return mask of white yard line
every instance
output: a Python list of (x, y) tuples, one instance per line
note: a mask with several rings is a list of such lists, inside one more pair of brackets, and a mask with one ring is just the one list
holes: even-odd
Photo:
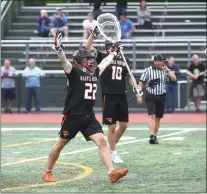
[[(39, 128), (31, 127), (33, 128), (24, 127), (22, 128), (2, 128), (1, 130), (2, 132), (9, 131), (58, 131), (61, 129), (59, 128)], [(186, 130), (190, 129), (191, 130), (204, 131), (207, 130), (203, 127), (204, 128), (189, 128), (183, 127), (185, 128), (179, 127), (174, 127), (172, 128), (160, 128), (159, 131), (175, 131)], [(127, 130), (130, 131), (137, 131), (150, 130), (146, 127), (128, 127)], [(105, 131), (109, 130), (105, 127), (102, 129)]]
[[(8, 166), (13, 165), (20, 164), (33, 161), (44, 159), (47, 159), (48, 158), (48, 154), (47, 156), (40, 157), (28, 159), (15, 162), (7, 163), (0, 165), (3, 166)], [(81, 149), (83, 150), (78, 150), (66, 153), (59, 154), (62, 156), (75, 154), (80, 153), (86, 152), (97, 149), (99, 147), (90, 147), (92, 148)], [(175, 135), (181, 134), (193, 131), (197, 131), (194, 129), (188, 129), (190, 130), (186, 130), (172, 133), (158, 136), (160, 138), (169, 137)], [(119, 146), (122, 145), (131, 144), (135, 143), (149, 140), (149, 138), (144, 138), (144, 139), (128, 141), (126, 142), (116, 144)]]
[(21, 152), (15, 152), (12, 154), (19, 154), (23, 152)]
[(121, 152), (123, 153), (119, 153), (119, 155), (124, 155), (129, 153), (127, 152)]
[(181, 141), (185, 139), (185, 137), (167, 137), (169, 138), (164, 138), (163, 141)]
[(175, 152), (177, 153), (173, 153), (173, 155), (182, 155), (182, 153), (180, 152)]

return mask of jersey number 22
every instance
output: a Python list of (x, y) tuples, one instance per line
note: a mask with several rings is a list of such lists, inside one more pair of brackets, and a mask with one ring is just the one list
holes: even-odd
[(84, 99), (91, 100), (95, 100), (96, 97), (97, 85), (96, 83), (85, 83), (85, 90)]
[(112, 66), (112, 80), (121, 80), (122, 78), (122, 67), (116, 66)]

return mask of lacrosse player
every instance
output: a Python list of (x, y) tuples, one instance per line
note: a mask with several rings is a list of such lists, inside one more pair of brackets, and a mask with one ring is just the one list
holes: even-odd
[(109, 50), (109, 55), (105, 58), (102, 61), (97, 67), (95, 64), (95, 57), (94, 53), (86, 49), (81, 49), (73, 53), (73, 60), (74, 64), (72, 64), (67, 60), (65, 55), (63, 51), (63, 45), (61, 44), (62, 36), (61, 32), (57, 31), (53, 47), (56, 51), (66, 75), (69, 82), (69, 90), (65, 102), (65, 106), (63, 112), (64, 116), (62, 122), (62, 127), (59, 133), (60, 137), (57, 141), (50, 152), (47, 167), (44, 171), (42, 178), (47, 182), (55, 182), (56, 180), (52, 174), (52, 170), (59, 156), (61, 151), (69, 141), (73, 138), (75, 138), (76, 134), (80, 131), (83, 135), (87, 141), (90, 140), (94, 141), (97, 146), (98, 146), (101, 158), (106, 166), (108, 170), (108, 176), (111, 182), (115, 182), (124, 176), (128, 173), (128, 169), (121, 169), (123, 170), (114, 169), (113, 166), (109, 150), (100, 123), (96, 120), (93, 108), (95, 101), (97, 86), (97, 78), (103, 73), (106, 68), (111, 62), (116, 55), (119, 48), (119, 44), (114, 44)]
[[(103, 73), (100, 78), (101, 83), (102, 95), (102, 102), (103, 120), (103, 124), (108, 125), (108, 141), (110, 146), (111, 152), (112, 161), (115, 163), (123, 163), (123, 161), (118, 154), (116, 148), (116, 144), (120, 139), (124, 133), (127, 127), (128, 123), (128, 105), (126, 91), (126, 86), (125, 81), (127, 77), (129, 82), (133, 87), (133, 79), (129, 75), (123, 59), (119, 54), (114, 57), (110, 64)], [(108, 41), (105, 41), (105, 49), (107, 53), (102, 53), (92, 46), (94, 38), (98, 33), (97, 27), (95, 27), (88, 39), (88, 40), (85, 46), (88, 49), (95, 52), (97, 55), (96, 61), (99, 63), (106, 57), (110, 55), (112, 43)], [(116, 130), (116, 122), (119, 121), (119, 125)]]

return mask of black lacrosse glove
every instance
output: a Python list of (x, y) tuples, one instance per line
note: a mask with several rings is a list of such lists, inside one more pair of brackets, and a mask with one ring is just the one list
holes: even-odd
[(94, 28), (90, 30), (91, 35), (93, 33), (95, 37), (99, 35), (99, 31), (97, 26), (94, 27)]
[(108, 52), (110, 53), (113, 52), (117, 52), (115, 53), (119, 54), (120, 50), (123, 50), (123, 47), (122, 42), (118, 42), (114, 43), (111, 47), (112, 48), (109, 48)]
[(63, 37), (62, 38), (62, 33), (58, 30), (57, 29), (56, 35), (54, 41), (54, 45), (51, 47), (58, 52), (64, 51), (63, 50), (63, 48), (65, 48), (62, 44), (61, 42)]

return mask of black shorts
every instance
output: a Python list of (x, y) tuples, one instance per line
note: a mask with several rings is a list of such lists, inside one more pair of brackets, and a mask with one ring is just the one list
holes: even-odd
[(61, 138), (65, 138), (69, 140), (70, 140), (75, 137), (78, 132), (81, 132), (87, 141), (91, 140), (90, 139), (89, 136), (90, 136), (97, 133), (103, 133), (103, 130), (100, 124), (95, 117), (95, 116), (84, 115), (80, 115), (68, 114), (63, 117), (61, 125), (61, 129), (59, 133)]
[(103, 120), (103, 124), (107, 125), (116, 124), (116, 121), (127, 122), (128, 122), (128, 106), (127, 97), (125, 94), (121, 95), (103, 94), (102, 97), (102, 102)]
[(163, 118), (165, 106), (165, 96), (166, 96), (165, 94), (156, 96), (151, 94), (147, 93), (145, 99), (146, 104), (148, 111), (148, 115), (156, 115), (157, 118)]
[(1, 91), (1, 95), (3, 100), (14, 100), (16, 96), (15, 93), (15, 88), (7, 88), (9, 89), (5, 88), (2, 88)]

